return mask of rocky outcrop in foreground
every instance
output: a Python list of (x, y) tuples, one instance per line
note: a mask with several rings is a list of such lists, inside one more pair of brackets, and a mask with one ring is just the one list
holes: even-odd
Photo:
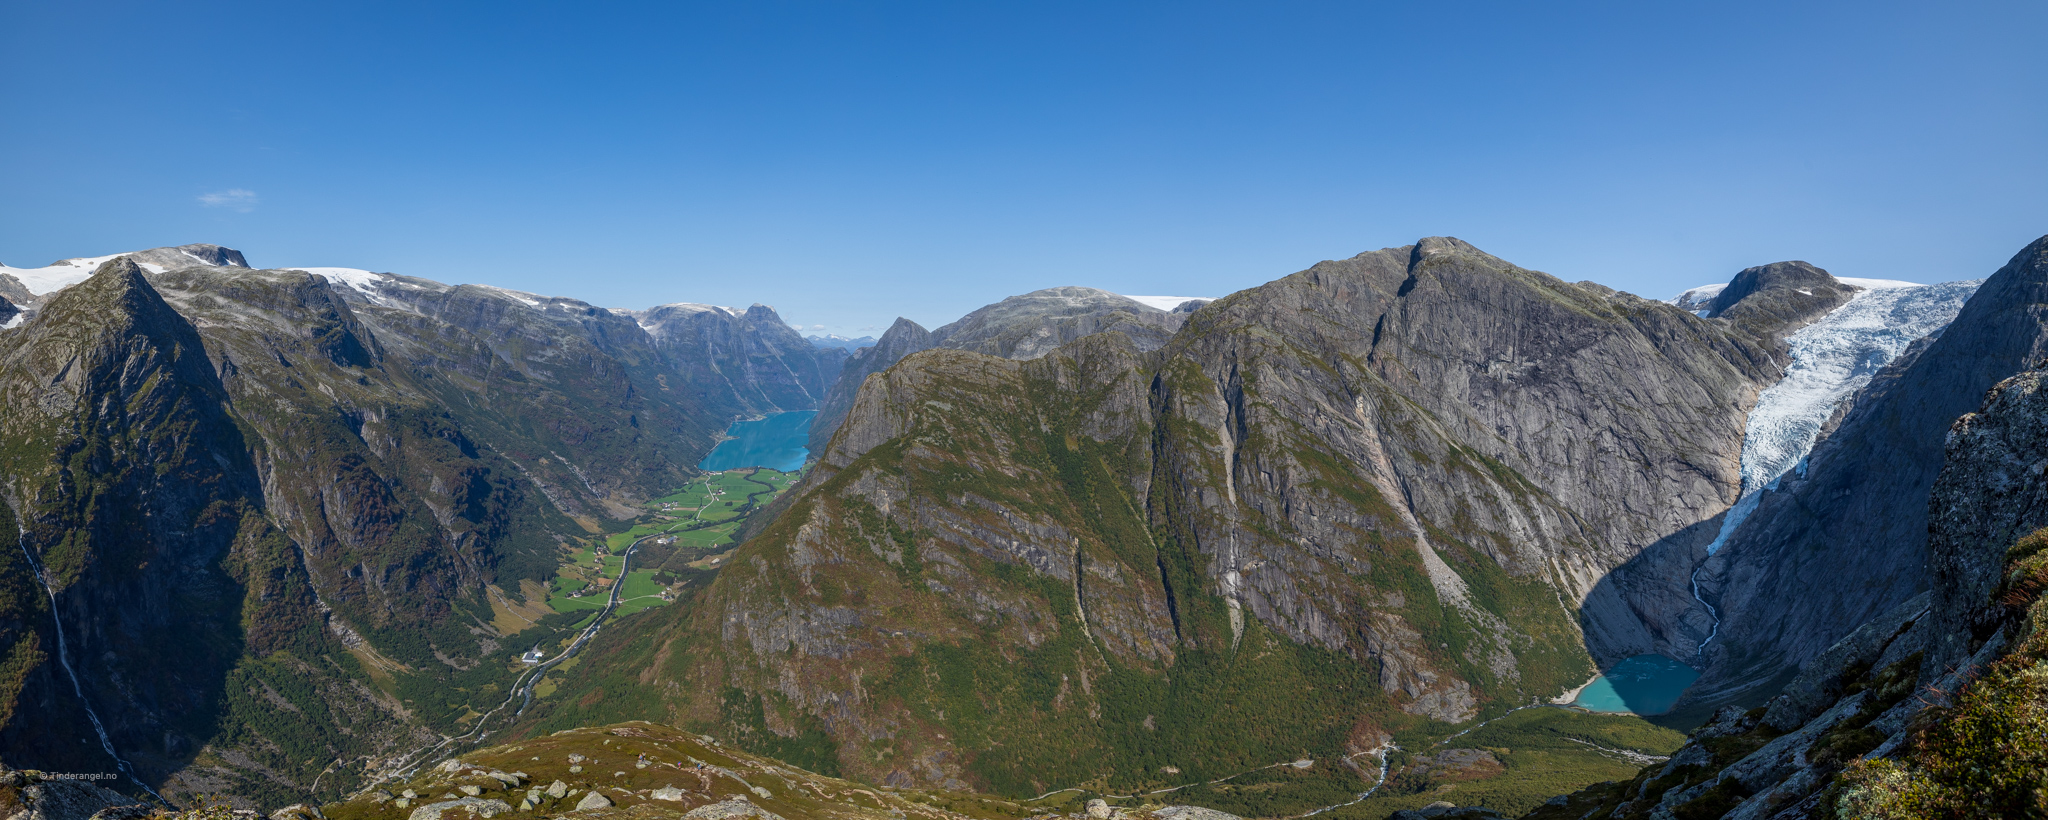
[(98, 785), (94, 779), (30, 770), (15, 770), (0, 766), (0, 820), (139, 820), (152, 814), (157, 809), (154, 805)]
[(325, 806), (314, 814), (324, 820), (471, 820), (503, 817), (656, 820), (878, 820), (1020, 820), (1027, 817), (1066, 820), (1241, 820), (1230, 814), (1196, 807), (1151, 805), (1112, 810), (1099, 800), (1085, 804), (1070, 795), (1059, 802), (1027, 804), (967, 793), (881, 788), (818, 774), (738, 750), (717, 739), (658, 724), (640, 722), (572, 730), (466, 753), (403, 779), (382, 783), (346, 801)]

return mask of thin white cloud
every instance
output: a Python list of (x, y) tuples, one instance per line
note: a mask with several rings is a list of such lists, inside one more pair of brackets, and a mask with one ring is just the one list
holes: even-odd
[(258, 195), (252, 190), (237, 188), (202, 194), (196, 198), (203, 206), (225, 208), (242, 213), (251, 212), (260, 201)]

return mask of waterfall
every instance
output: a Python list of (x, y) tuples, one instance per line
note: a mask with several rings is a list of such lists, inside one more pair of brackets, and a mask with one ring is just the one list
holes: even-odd
[(109, 735), (85, 694), (79, 676), (69, 661), (67, 639), (54, 587), (29, 546), (26, 530), (22, 526), (19, 543), (31, 570), (45, 591), (50, 603), (57, 639), (57, 656), (104, 750), (127, 777), (160, 802), (167, 802), (137, 776), (128, 762), (116, 752)]

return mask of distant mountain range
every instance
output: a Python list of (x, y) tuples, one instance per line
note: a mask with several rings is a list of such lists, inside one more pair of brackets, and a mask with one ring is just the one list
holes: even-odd
[(812, 335), (805, 338), (816, 347), (833, 347), (850, 351), (874, 345), (876, 341), (875, 337), (867, 336), (856, 338), (850, 338), (833, 334), (829, 334), (824, 336)]
[[(1708, 726), (1683, 758), (1554, 803), (1617, 816), (1810, 816), (1853, 759), (1884, 744), (1939, 783), (1941, 747), (1906, 743), (1933, 691), (1947, 698), (1999, 657), (2029, 657), (2025, 589), (2002, 581), (2006, 547), (2041, 524), (2028, 423), (2048, 333), (2048, 237), (1985, 281), (1928, 285), (1839, 278), (1801, 261), (1758, 266), (1663, 303), (1518, 267), (1453, 238), (1433, 237), (1319, 265), (1213, 301), (1056, 287), (1000, 300), (932, 331), (902, 318), (877, 340), (802, 336), (765, 305), (604, 308), (567, 298), (343, 268), (255, 269), (235, 250), (196, 244), (0, 272), (0, 518), (0, 672), (0, 763), (49, 771), (110, 772), (179, 801), (224, 792), (251, 806), (337, 799), (492, 738), (508, 767), (522, 740), (577, 727), (650, 720), (796, 765), (825, 812), (903, 809), (840, 781), (1002, 795), (1011, 807), (1073, 786), (1111, 797), (1186, 786), (1175, 798), (1292, 816), (1379, 784), (1409, 797), (1466, 793), (1425, 750), (1521, 707), (1562, 698), (1625, 657), (1660, 653), (1704, 672), (1668, 722)], [(659, 544), (638, 557), (676, 578), (677, 602), (607, 623), (544, 606), (564, 561), (604, 564), (606, 542), (656, 514), (734, 418), (814, 409), (812, 464), (795, 488), (746, 520), (722, 569), (687, 565)], [(1218, 791), (1223, 778), (1286, 761), (1326, 762), (1284, 798)], [(582, 648), (528, 691), (521, 652)], [(339, 818), (410, 817), (390, 793), (333, 808)], [(663, 800), (622, 786), (605, 799), (665, 818)], [(734, 756), (753, 794), (775, 764)], [(974, 799), (924, 795), (967, 817)]]

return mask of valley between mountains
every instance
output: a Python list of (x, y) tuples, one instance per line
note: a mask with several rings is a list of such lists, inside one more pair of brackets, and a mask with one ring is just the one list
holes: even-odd
[[(1922, 284), (1840, 277), (1801, 261), (1760, 265), (1664, 301), (1525, 269), (1450, 237), (1333, 260), (1218, 299), (1161, 300), (1066, 286), (1010, 297), (931, 331), (903, 318), (878, 339), (803, 338), (766, 305), (603, 308), (569, 298), (334, 267), (257, 269), (233, 249), (196, 244), (0, 272), (0, 649), (0, 815), (57, 818), (242, 810), (347, 820), (520, 816), (1228, 819), (1234, 817), (1916, 817), (2024, 810), (2047, 754), (2042, 688), (2040, 369), (2048, 351), (2048, 236), (1979, 281)], [(1638, 668), (1663, 669), (1661, 703), (1630, 681)]]

